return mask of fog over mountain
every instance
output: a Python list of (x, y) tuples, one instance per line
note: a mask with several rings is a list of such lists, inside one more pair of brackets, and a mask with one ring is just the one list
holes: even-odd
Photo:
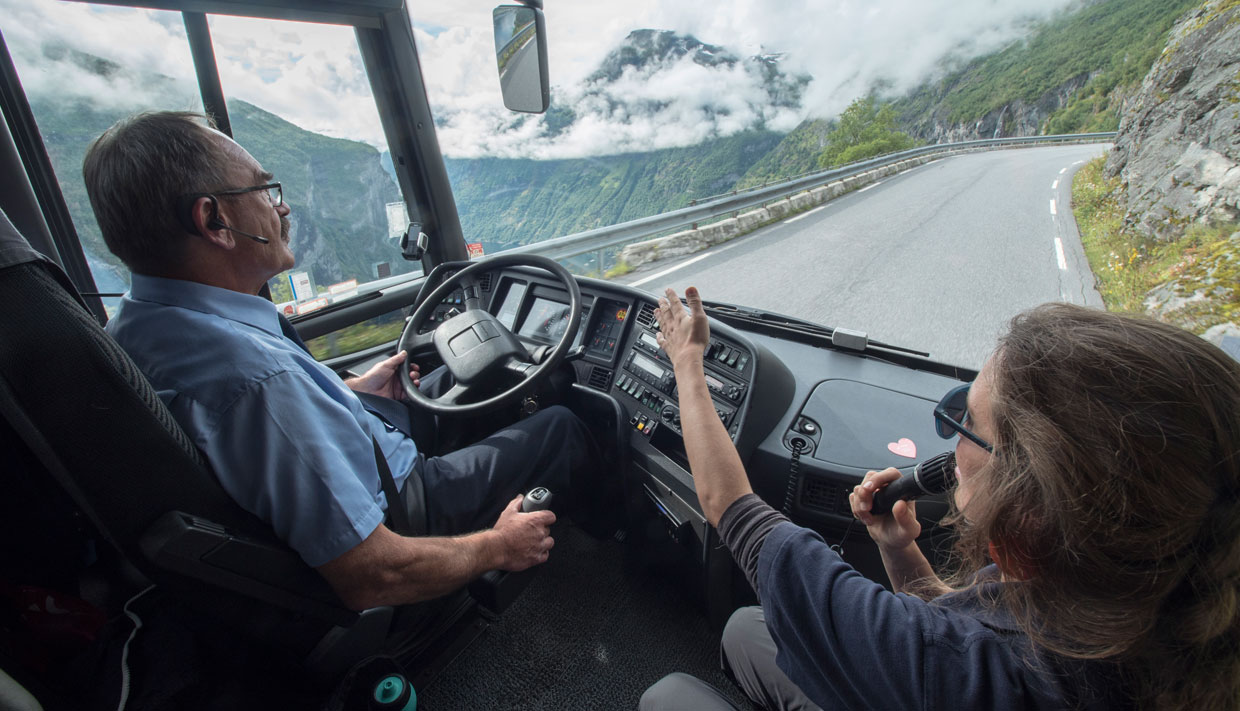
[[(783, 3), (719, 0), (706, 11), (680, 3), (635, 0), (622, 7), (593, 3), (547, 4), (554, 111), (544, 118), (516, 115), (503, 110), (495, 74), (489, 2), (463, 0), (438, 6), (414, 5), (416, 37), (446, 156), (568, 158), (682, 146), (751, 129), (787, 131), (804, 118), (836, 116), (850, 101), (879, 83), (899, 92), (961, 61), (1020, 39), (1031, 24), (1081, 0), (873, 0), (792, 0)], [(0, 0), (0, 27), (28, 91), (88, 95), (103, 103), (123, 98), (139, 106), (186, 108), (197, 103), (192, 66), (178, 13), (34, 0)], [(351, 30), (333, 26), (212, 17), (211, 28), (226, 94), (252, 103), (319, 134), (363, 140), (382, 149), (384, 141)], [(171, 78), (181, 89), (171, 93), (140, 85), (121, 86), (48, 55), (44, 48), (58, 44)], [(622, 65), (619, 73), (605, 71), (615, 55), (661, 36), (674, 37), (686, 51), (651, 55), (649, 63)]]

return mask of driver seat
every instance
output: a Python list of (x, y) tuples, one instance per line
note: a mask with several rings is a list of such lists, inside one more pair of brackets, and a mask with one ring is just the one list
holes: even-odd
[[(62, 270), (32, 248), (0, 210), (0, 362), (0, 441), (16, 443), (19, 450), (6, 464), (0, 482), (5, 496), (53, 491), (68, 498), (95, 534), (178, 604), (212, 624), (221, 623), (263, 646), (289, 654), (293, 662), (327, 679), (337, 679), (363, 657), (390, 649), (394, 610), (388, 606), (355, 613), (339, 600), (324, 579), (278, 538), (266, 523), (242, 509), (223, 491), (200, 454), (130, 358), (99, 326)], [(420, 606), (401, 607), (401, 652), (423, 651), (462, 617), (469, 598), (462, 593), (422, 604), (428, 614), (413, 614)], [(29, 541), (6, 541), (6, 546), (39, 545), (42, 532), (28, 531)], [(408, 646), (410, 636), (427, 642)]]

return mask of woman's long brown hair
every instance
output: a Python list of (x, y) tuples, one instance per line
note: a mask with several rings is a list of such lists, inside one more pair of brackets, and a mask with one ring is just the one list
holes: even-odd
[(995, 353), (991, 408), (997, 428), (994, 457), (977, 477), (972, 497), (956, 520), (960, 533), (957, 549), (964, 571), (984, 564), (990, 546), (1016, 557), (1029, 575), (1023, 583), (1003, 586), (999, 600), (1025, 628), (1036, 647), (1070, 658), (1113, 661), (1139, 707), (1150, 709), (1234, 709), (1240, 707), (1240, 363), (1197, 336), (1158, 322), (1055, 303), (1018, 315)]

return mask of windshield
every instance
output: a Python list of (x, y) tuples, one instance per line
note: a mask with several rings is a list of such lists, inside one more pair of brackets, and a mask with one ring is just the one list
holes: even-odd
[[(1155, 246), (1082, 246), (1073, 212), (1073, 178), (1082, 170), (1098, 172), (1114, 137), (951, 155), (937, 153), (866, 173), (850, 168), (869, 158), (964, 141), (1116, 130), (1123, 92), (1134, 92), (1166, 43), (1170, 27), (1195, 0), (1080, 3), (1069, 0), (994, 2), (759, 3), (739, 0), (702, 8), (650, 0), (617, 6), (575, 2), (546, 9), (551, 104), (544, 115), (506, 110), (497, 73), (493, 3), (472, 1), (412, 6), (410, 18), (440, 147), (471, 258), (563, 240), (575, 246), (556, 255), (573, 271), (661, 294), (666, 287), (698, 286), (705, 298), (866, 333), (875, 340), (928, 352), (934, 360), (978, 369), (1009, 319), (1026, 308), (1052, 300), (1119, 309), (1105, 278), (1144, 260)], [(271, 281), (272, 298), (290, 315), (305, 314), (420, 272), (420, 264), (400, 258), (399, 242), (409, 220), (352, 28), (210, 16), (213, 45), (236, 139), (281, 180), (292, 211), (295, 268)], [(81, 157), (92, 137), (121, 115), (148, 108), (200, 108), (183, 23), (176, 13), (53, 2), (4, 0), (3, 28), (101, 291), (122, 291), (126, 273), (103, 246), (80, 184)], [(607, 242), (580, 236), (642, 219), (651, 223)], [(787, 181), (842, 170), (786, 190)]]

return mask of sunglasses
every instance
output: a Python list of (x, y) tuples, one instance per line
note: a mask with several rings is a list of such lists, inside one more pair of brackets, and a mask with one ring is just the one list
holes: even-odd
[(964, 423), (968, 415), (967, 398), (971, 383), (965, 383), (950, 390), (935, 407), (934, 412), (936, 430), (940, 437), (949, 439), (957, 435), (963, 436), (987, 451), (993, 453), (992, 445), (965, 427)]

